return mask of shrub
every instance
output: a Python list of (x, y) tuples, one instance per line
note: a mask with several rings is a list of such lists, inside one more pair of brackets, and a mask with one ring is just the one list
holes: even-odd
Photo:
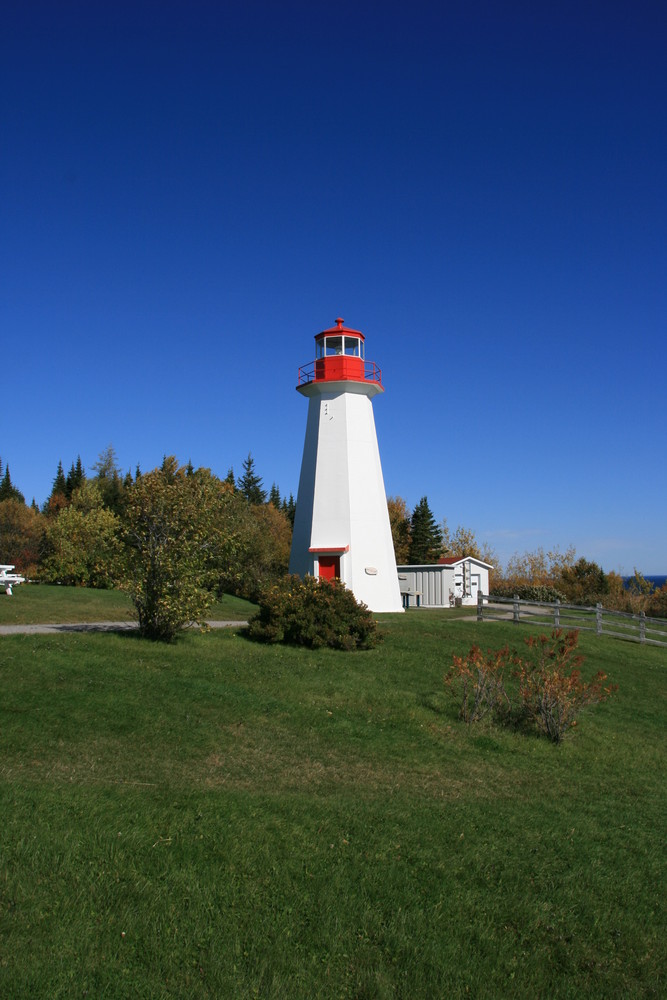
[[(491, 712), (499, 722), (514, 724), (527, 721), (556, 743), (560, 743), (568, 729), (576, 726), (578, 714), (584, 706), (603, 701), (617, 689), (616, 685), (602, 687), (607, 676), (600, 671), (589, 683), (582, 679), (580, 668), (585, 658), (577, 652), (578, 634), (576, 630), (565, 633), (558, 628), (549, 635), (531, 636), (524, 641), (533, 654), (528, 660), (522, 660), (506, 646), (498, 650), (483, 653), (475, 644), (465, 657), (453, 656), (453, 664), (445, 678), (446, 685), (460, 696), (460, 716), (469, 726)], [(504, 681), (505, 672), (514, 666), (514, 675), (518, 680), (519, 707), (514, 716)]]
[(460, 697), (460, 718), (469, 725), (480, 720), (489, 712), (499, 712), (503, 707), (508, 714), (511, 708), (509, 699), (504, 686), (504, 671), (514, 660), (508, 646), (494, 652), (488, 649), (485, 654), (478, 646), (473, 645), (468, 654), (462, 657), (453, 656), (453, 664), (445, 677), (445, 684)]
[(564, 593), (551, 585), (541, 584), (516, 584), (511, 582), (500, 581), (494, 583), (493, 592), (494, 596), (512, 597), (517, 596), (522, 600), (526, 600), (549, 603), (557, 601), (566, 602), (566, 597)]
[(279, 582), (265, 589), (260, 596), (258, 613), (250, 621), (247, 635), (260, 641), (304, 646), (314, 649), (326, 646), (346, 650), (371, 648), (380, 641), (376, 623), (370, 611), (364, 604), (357, 602), (352, 592), (340, 581), (323, 581), (310, 576), (302, 579), (297, 575), (284, 576)]
[(519, 695), (524, 711), (537, 727), (555, 743), (560, 743), (568, 729), (576, 726), (578, 713), (586, 705), (603, 701), (615, 690), (617, 686), (602, 687), (607, 676), (600, 671), (589, 683), (582, 679), (580, 668), (585, 658), (577, 652), (578, 634), (576, 630), (565, 633), (559, 629), (554, 629), (550, 636), (528, 637), (524, 642), (536, 655), (529, 662), (520, 662), (516, 674), (519, 680)]

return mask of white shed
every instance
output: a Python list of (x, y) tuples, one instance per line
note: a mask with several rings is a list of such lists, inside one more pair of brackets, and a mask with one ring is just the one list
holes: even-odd
[(399, 587), (402, 596), (404, 607), (415, 607), (444, 608), (454, 606), (458, 601), (465, 606), (477, 605), (479, 591), (488, 597), (489, 590), (489, 571), (492, 566), (476, 558), (468, 557), (445, 557), (436, 564), (398, 566)]

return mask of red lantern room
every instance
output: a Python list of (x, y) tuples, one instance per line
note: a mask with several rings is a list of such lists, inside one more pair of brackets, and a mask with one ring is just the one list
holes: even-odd
[(299, 368), (299, 386), (314, 382), (331, 382), (348, 381), (376, 383), (377, 390), (382, 391), (381, 372), (373, 362), (366, 362), (365, 355), (364, 335), (359, 331), (344, 327), (344, 320), (338, 317), (335, 327), (323, 331), (315, 335), (316, 347), (316, 356), (315, 361)]

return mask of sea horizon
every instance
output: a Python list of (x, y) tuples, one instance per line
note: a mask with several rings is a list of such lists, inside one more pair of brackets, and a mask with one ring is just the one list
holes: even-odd
[[(657, 589), (661, 589), (667, 582), (667, 574), (642, 574), (645, 580), (653, 584)], [(628, 582), (633, 579), (634, 574), (630, 575), (624, 575), (622, 578), (624, 585), (627, 586)]]

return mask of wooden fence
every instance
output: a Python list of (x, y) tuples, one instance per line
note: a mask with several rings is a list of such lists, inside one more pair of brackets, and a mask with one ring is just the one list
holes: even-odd
[(667, 620), (647, 617), (644, 612), (636, 614), (606, 610), (599, 604), (594, 607), (587, 607), (556, 602), (542, 602), (490, 595), (486, 597), (479, 592), (477, 607), (477, 621), (510, 620), (517, 624), (529, 624), (569, 630), (576, 629), (591, 631), (599, 634), (659, 646), (667, 647)]

